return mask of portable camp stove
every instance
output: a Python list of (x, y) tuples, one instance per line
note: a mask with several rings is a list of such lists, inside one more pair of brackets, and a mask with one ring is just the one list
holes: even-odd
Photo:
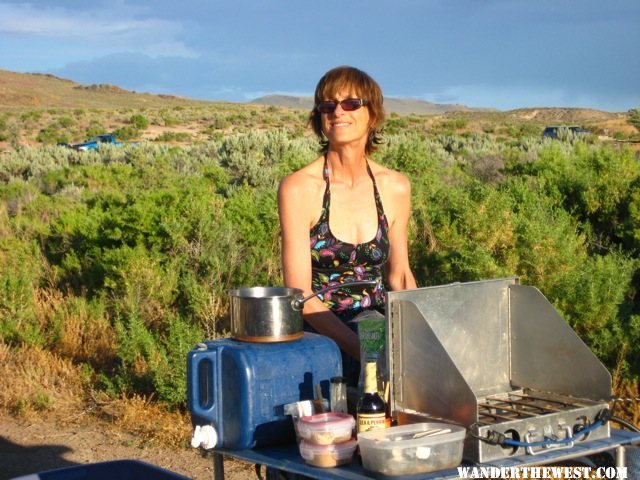
[(540, 292), (532, 287), (520, 285), (516, 278), (503, 279), (457, 284), (388, 293), (387, 332), (392, 409), (399, 423), (438, 418), (461, 424), (469, 429), (464, 454), (466, 460), (478, 463), (524, 454), (534, 455), (552, 449), (570, 449), (575, 443), (610, 437), (609, 424), (601, 417), (608, 409), (608, 401), (611, 397), (611, 375)]

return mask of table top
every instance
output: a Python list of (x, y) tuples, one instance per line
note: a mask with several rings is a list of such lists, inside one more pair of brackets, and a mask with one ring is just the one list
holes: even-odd
[[(329, 479), (358, 480), (376, 478), (371, 474), (366, 472), (358, 461), (354, 460), (350, 464), (332, 468), (323, 468), (307, 465), (300, 455), (296, 444), (283, 445), (243, 450), (214, 449), (214, 452), (252, 463), (259, 464), (312, 478)], [(619, 446), (640, 442), (640, 433), (623, 430), (611, 429), (611, 437), (604, 439), (580, 442), (568, 449), (551, 450), (547, 452), (541, 452), (535, 455), (525, 455), (514, 457), (510, 457), (479, 465), (475, 465), (463, 462), (462, 466), (507, 467), (517, 467), (550, 464), (607, 451), (614, 449)], [(388, 478), (401, 479), (442, 479), (461, 478), (457, 468), (417, 475)]]

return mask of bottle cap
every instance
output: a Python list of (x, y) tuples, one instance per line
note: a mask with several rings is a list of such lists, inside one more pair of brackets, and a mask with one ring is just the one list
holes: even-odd
[(377, 361), (380, 356), (378, 352), (369, 351), (365, 351), (367, 352), (364, 352), (364, 357), (362, 361), (364, 363), (378, 362)]

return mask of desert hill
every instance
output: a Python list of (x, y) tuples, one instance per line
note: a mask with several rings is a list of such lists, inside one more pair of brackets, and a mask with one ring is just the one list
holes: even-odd
[[(144, 93), (126, 90), (118, 86), (106, 84), (83, 85), (76, 82), (49, 74), (31, 73), (18, 73), (0, 69), (0, 109), (47, 108), (169, 108), (175, 106), (208, 106), (232, 103), (190, 99), (185, 97)], [(501, 112), (490, 109), (470, 108), (463, 105), (449, 104), (437, 104), (418, 99), (396, 98), (385, 98), (385, 105), (388, 112), (404, 115), (431, 115), (462, 116), (491, 121), (508, 118), (539, 123), (577, 124), (594, 123), (604, 123), (626, 119), (626, 113), (612, 113), (590, 109), (553, 107), (549, 108), (527, 108)], [(246, 104), (310, 110), (313, 98), (281, 95), (269, 95), (252, 100)]]
[[(407, 115), (411, 114), (422, 115), (437, 115), (457, 111), (469, 112), (472, 111), (486, 111), (486, 109), (474, 109), (462, 105), (452, 104), (438, 104), (418, 99), (385, 97), (384, 104), (387, 111), (401, 115)], [(313, 105), (313, 97), (278, 95), (268, 95), (250, 101), (251, 104), (276, 106), (292, 108), (299, 108), (307, 110), (311, 109)]]
[[(200, 103), (205, 104), (220, 103), (175, 96), (159, 95), (129, 91), (114, 85), (104, 84), (84, 85), (49, 74), (29, 73), (16, 73), (0, 69), (0, 107), (92, 108), (127, 107), (132, 108), (155, 107), (166, 107), (171, 105)], [(475, 110), (461, 105), (438, 104), (416, 99), (384, 98), (387, 111), (402, 115), (412, 114), (425, 115), (434, 115), (455, 111), (471, 111)], [(314, 101), (311, 97), (300, 97), (281, 95), (269, 95), (246, 102), (250, 104), (310, 110)]]
[(198, 101), (175, 96), (159, 95), (129, 91), (113, 85), (106, 84), (84, 85), (49, 74), (29, 73), (16, 73), (0, 69), (0, 108), (27, 108), (31, 107), (52, 108), (114, 108), (125, 107), (134, 108), (157, 107), (202, 103)]
[(605, 121), (609, 120), (626, 118), (627, 113), (614, 113), (585, 108), (576, 108), (548, 107), (546, 108), (524, 108), (513, 110), (507, 112), (508, 116), (523, 120), (530, 120), (545, 123), (557, 123), (564, 124)]

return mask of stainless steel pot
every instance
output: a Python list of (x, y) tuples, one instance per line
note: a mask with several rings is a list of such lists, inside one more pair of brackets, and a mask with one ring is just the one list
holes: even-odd
[(377, 281), (358, 281), (330, 286), (320, 290), (304, 298), (302, 289), (283, 287), (253, 287), (230, 290), (231, 334), (234, 339), (249, 342), (279, 342), (296, 340), (303, 335), (303, 320), (301, 311), (304, 303), (314, 297), (325, 292), (342, 288), (346, 286), (357, 286), (376, 285)]

